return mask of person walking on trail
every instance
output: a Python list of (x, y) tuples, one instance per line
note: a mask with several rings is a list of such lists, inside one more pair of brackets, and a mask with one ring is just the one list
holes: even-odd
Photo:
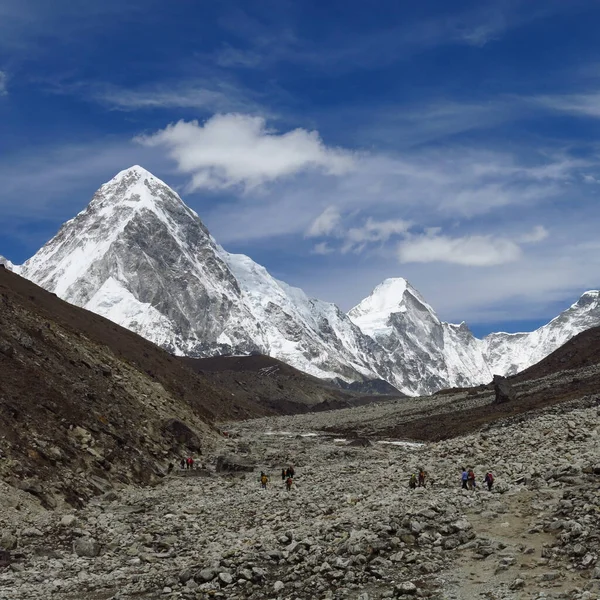
[(418, 478), (418, 487), (427, 487), (425, 486), (426, 474), (423, 468), (419, 469)]
[(485, 476), (484, 483), (486, 483), (488, 487), (488, 490), (491, 491), (493, 486), (494, 481), (494, 477), (490, 470), (488, 471)]
[(462, 473), (461, 477), (462, 489), (467, 489), (468, 475), (468, 473), (465, 467), (462, 467)]
[(288, 492), (290, 491), (292, 487), (293, 481), (292, 477), (288, 477), (285, 482), (286, 488), (286, 489)]
[(266, 490), (267, 489), (267, 485), (269, 480), (267, 475), (263, 472), (261, 471), (260, 481), (261, 485), (261, 488)]
[(413, 473), (410, 478), (409, 482), (409, 486), (411, 489), (415, 489), (417, 485), (417, 478), (416, 474)]
[(287, 470), (287, 475), (292, 478), (294, 477), (295, 473), (294, 467), (291, 465), (290, 465)]
[(467, 479), (467, 486), (469, 490), (474, 490), (476, 487), (476, 480), (474, 472), (472, 469), (469, 469)]
[(181, 458), (180, 462), (180, 466), (183, 471), (186, 467), (186, 460), (185, 458)]
[(287, 470), (284, 468), (282, 468), (281, 475), (282, 481), (286, 482), (285, 481), (287, 476)]

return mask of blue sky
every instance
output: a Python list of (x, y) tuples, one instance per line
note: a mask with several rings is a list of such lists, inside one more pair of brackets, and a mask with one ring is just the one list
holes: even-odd
[(227, 250), (246, 253), (279, 278), (348, 310), (387, 277), (406, 276), (446, 321), (466, 321), (478, 336), (497, 329), (515, 331), (539, 326), (575, 301), (584, 290), (599, 288), (600, 270), (600, 45), (597, 34), (600, 4), (593, 1), (513, 0), (488, 2), (312, 1), (88, 0), (84, 3), (61, 0), (0, 0), (0, 253), (18, 264), (29, 257), (68, 219), (86, 206), (95, 190), (122, 169), (140, 163), (177, 190)]

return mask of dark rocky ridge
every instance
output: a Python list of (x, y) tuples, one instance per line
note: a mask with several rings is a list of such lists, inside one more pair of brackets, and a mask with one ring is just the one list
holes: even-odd
[(252, 400), (278, 414), (292, 414), (344, 408), (383, 400), (381, 390), (389, 397), (399, 398), (405, 396), (384, 381), (358, 382), (344, 386), (336, 382), (323, 380), (305, 373), (275, 358), (258, 354), (253, 354), (248, 356), (217, 356), (209, 358), (196, 359), (184, 357), (179, 358), (187, 367), (209, 378), (213, 383), (234, 396), (242, 396)]

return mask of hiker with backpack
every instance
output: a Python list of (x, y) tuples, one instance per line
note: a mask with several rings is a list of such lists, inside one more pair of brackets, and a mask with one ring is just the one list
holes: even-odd
[(418, 474), (418, 487), (425, 487), (426, 473), (424, 469), (420, 468)]
[(467, 477), (467, 486), (469, 490), (475, 490), (476, 486), (476, 478), (473, 470), (469, 469)]
[(287, 475), (287, 470), (284, 468), (282, 468), (281, 475), (282, 481), (285, 482)]
[(415, 489), (417, 486), (417, 478), (415, 474), (413, 473), (410, 478), (409, 483), (409, 488), (411, 489)]
[(285, 482), (287, 492), (288, 490), (288, 493), (291, 489), (293, 482), (293, 481), (292, 477), (288, 477)]
[(491, 491), (493, 486), (494, 481), (494, 477), (490, 470), (488, 471), (485, 476), (484, 482), (482, 483), (486, 483), (488, 487), (488, 490)]
[(462, 474), (461, 479), (462, 485), (462, 489), (467, 489), (468, 473), (465, 467), (462, 467)]
[(261, 488), (266, 490), (269, 479), (267, 475), (263, 472), (261, 471), (260, 479), (261, 487)]

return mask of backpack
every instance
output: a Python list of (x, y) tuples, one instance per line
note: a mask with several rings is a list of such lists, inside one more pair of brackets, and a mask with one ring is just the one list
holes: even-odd
[(490, 472), (488, 472), (487, 477), (489, 482), (492, 483), (493, 483), (494, 479), (494, 477), (492, 473)]

